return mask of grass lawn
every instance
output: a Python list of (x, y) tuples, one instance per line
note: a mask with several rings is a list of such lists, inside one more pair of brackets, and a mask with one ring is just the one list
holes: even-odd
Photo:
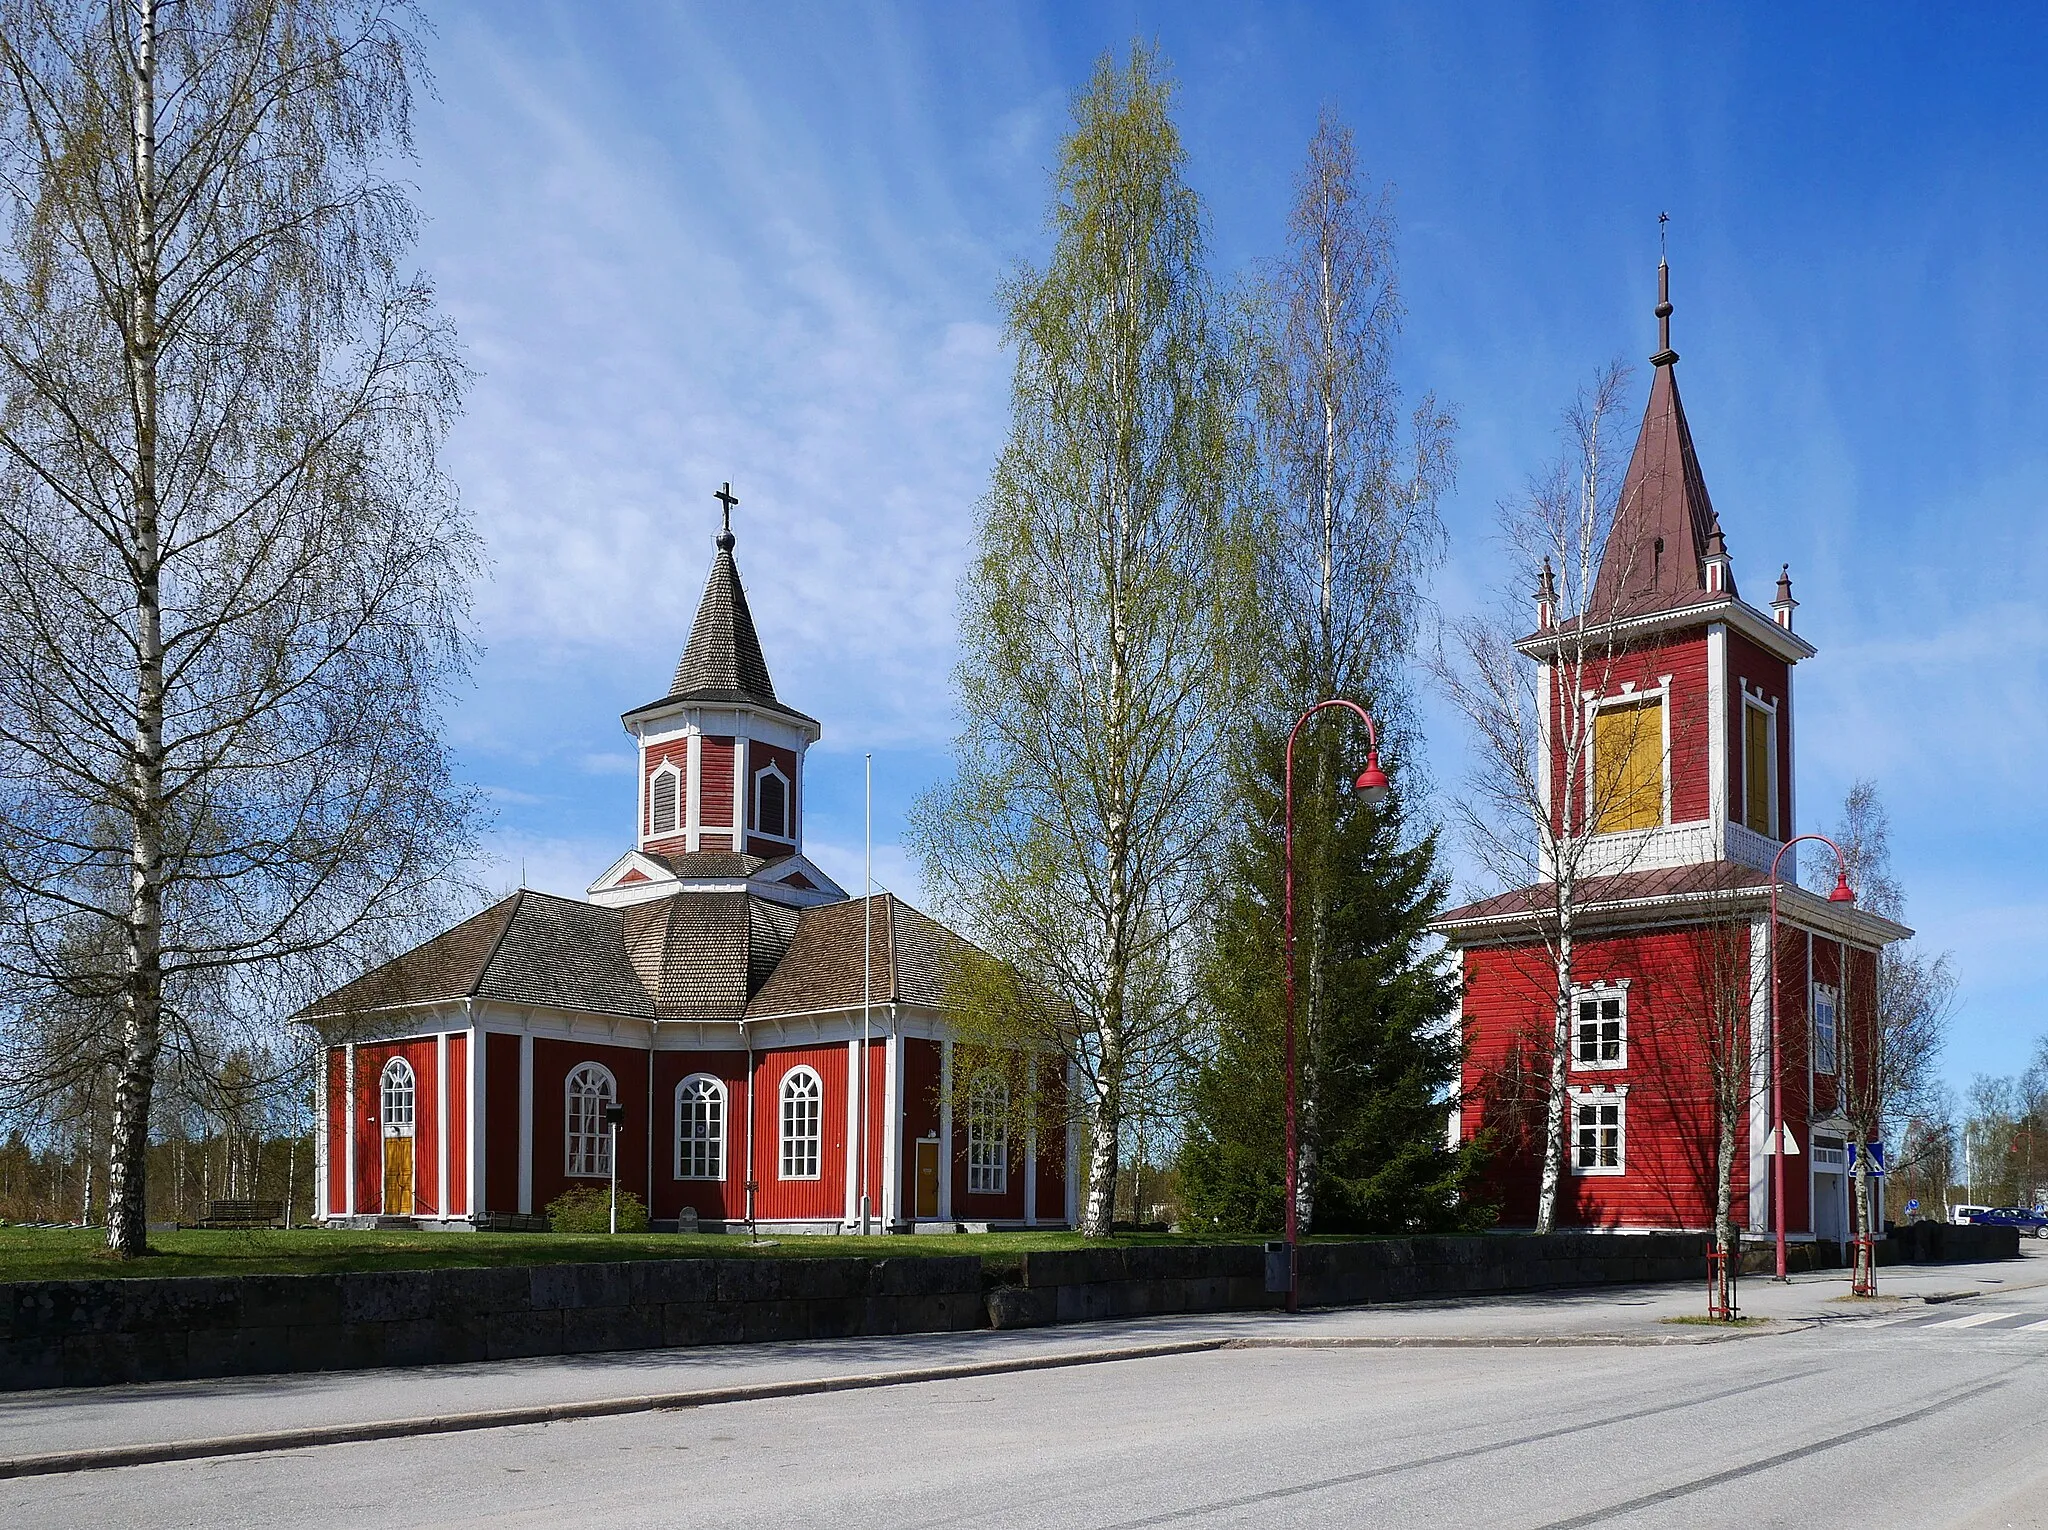
[(264, 1273), (317, 1273), (364, 1270), (522, 1265), (544, 1263), (707, 1256), (816, 1257), (868, 1254), (880, 1256), (978, 1254), (999, 1265), (1027, 1251), (1230, 1241), (1226, 1239), (1142, 1233), (1091, 1241), (1069, 1232), (1015, 1232), (921, 1236), (787, 1236), (754, 1244), (744, 1234), (570, 1234), (296, 1230), (151, 1232), (149, 1256), (121, 1262), (105, 1257), (103, 1230), (0, 1227), (0, 1281)]

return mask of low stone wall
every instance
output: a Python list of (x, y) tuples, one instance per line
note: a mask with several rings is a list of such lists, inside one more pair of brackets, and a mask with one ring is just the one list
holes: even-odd
[(0, 1390), (427, 1364), (743, 1342), (969, 1330), (987, 1326), (981, 1258), (972, 1256), (890, 1258), (720, 1258), (332, 1274), (0, 1283)]
[[(1357, 1243), (1306, 1243), (1300, 1250), (1301, 1299), (1305, 1306), (1345, 1306), (1436, 1297), (1704, 1278), (1703, 1238), (1695, 1234), (1630, 1235), (1571, 1233), (1553, 1235), (1389, 1238)], [(1016, 1283), (990, 1294), (992, 1325), (1007, 1328), (1111, 1318), (1282, 1306), (1283, 1296), (1268, 1291), (1263, 1248), (1248, 1244), (1065, 1251), (1025, 1254)]]
[[(410, 1365), (761, 1341), (958, 1331), (1280, 1306), (1283, 1296), (1267, 1290), (1265, 1253), (1258, 1244), (1090, 1249), (1028, 1253), (992, 1283), (981, 1257), (698, 1258), (502, 1268), (0, 1284), (0, 1390)], [(1704, 1279), (1704, 1240), (1699, 1234), (1422, 1237), (1304, 1245), (1300, 1254), (1303, 1304), (1337, 1306), (1503, 1292)], [(1880, 1245), (1881, 1262), (1947, 1262), (2016, 1257), (2016, 1228), (1922, 1225)]]

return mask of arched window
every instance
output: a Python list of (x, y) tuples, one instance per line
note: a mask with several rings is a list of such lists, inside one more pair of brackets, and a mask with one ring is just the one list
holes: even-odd
[(758, 833), (779, 838), (789, 838), (788, 783), (779, 770), (771, 766), (756, 774), (755, 828)]
[(968, 1193), (999, 1194), (1005, 1192), (1007, 1177), (1007, 1112), (1009, 1099), (1007, 1087), (1001, 1079), (991, 1074), (982, 1074), (970, 1084), (967, 1106)]
[(683, 1079), (677, 1090), (677, 1160), (676, 1175), (677, 1179), (722, 1181), (725, 1177), (725, 1146), (726, 1092), (723, 1084), (712, 1076), (700, 1074)]
[(381, 1077), (382, 1124), (387, 1134), (411, 1136), (413, 1128), (416, 1085), (414, 1071), (403, 1057), (393, 1057), (385, 1064)]
[(822, 1085), (818, 1074), (807, 1067), (798, 1067), (786, 1076), (781, 1087), (781, 1132), (780, 1177), (784, 1179), (815, 1179), (819, 1177), (822, 1155)]
[(679, 803), (681, 778), (672, 763), (665, 763), (654, 772), (649, 785), (649, 837), (663, 837), (678, 833), (680, 819)]
[(571, 1176), (609, 1178), (611, 1171), (610, 1130), (605, 1120), (605, 1109), (616, 1101), (617, 1093), (613, 1075), (599, 1063), (587, 1062), (570, 1071), (566, 1083), (566, 1173)]

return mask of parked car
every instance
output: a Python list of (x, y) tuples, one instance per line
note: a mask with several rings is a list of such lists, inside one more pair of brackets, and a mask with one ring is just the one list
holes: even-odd
[(1951, 1220), (1956, 1224), (1969, 1224), (1980, 1213), (1987, 1212), (1993, 1208), (1977, 1205), (1958, 1205), (1951, 1211)]
[(2048, 1217), (2038, 1208), (1999, 1207), (1995, 1208), (1972, 1208), (1968, 1220), (1978, 1225), (2011, 1225), (2038, 1238), (2048, 1238)]

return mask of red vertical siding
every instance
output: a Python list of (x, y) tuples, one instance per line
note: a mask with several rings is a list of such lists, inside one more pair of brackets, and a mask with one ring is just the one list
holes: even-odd
[(734, 738), (730, 736), (704, 736), (700, 749), (700, 846), (706, 850), (729, 850), (733, 848), (730, 826), (733, 821), (733, 802)]
[[(756, 1054), (756, 1099), (753, 1104), (756, 1141), (757, 1219), (839, 1220), (844, 1216), (847, 1104), (846, 1100), (848, 1051), (844, 1044), (773, 1049)], [(780, 1104), (782, 1083), (789, 1071), (806, 1065), (818, 1073), (823, 1091), (820, 1177), (814, 1180), (784, 1180), (780, 1174)]]
[[(1657, 688), (1664, 676), (1670, 676), (1670, 690), (1665, 699), (1669, 744), (1670, 800), (1669, 823), (1697, 822), (1710, 816), (1709, 706), (1705, 628), (1695, 628), (1614, 657), (1602, 694), (1604, 699), (1621, 697), (1629, 684), (1639, 696)], [(1566, 792), (1564, 732), (1568, 699), (1559, 697), (1552, 713), (1553, 743), (1551, 754), (1553, 823), (1559, 822), (1567, 798), (1576, 812), (1582, 810), (1587, 786), (1582, 773)]]
[(393, 1057), (404, 1057), (414, 1074), (414, 1202), (409, 1214), (401, 1208), (392, 1214), (432, 1215), (438, 1210), (438, 1132), (440, 1128), (436, 1097), (436, 1044), (432, 1036), (357, 1046), (356, 1084), (353, 1119), (357, 1145), (357, 1213), (366, 1215), (384, 1213), (383, 1192), (382, 1070)]
[(485, 1119), (479, 1125), (484, 1146), (483, 1192), (489, 1212), (511, 1213), (518, 1211), (520, 1091), (520, 1038), (512, 1035), (487, 1033), (484, 1038), (485, 1084)]
[(449, 1166), (448, 1207), (451, 1215), (467, 1215), (470, 1210), (467, 1181), (467, 1158), (469, 1139), (469, 1110), (467, 1058), (468, 1033), (455, 1033), (449, 1037), (447, 1053), (449, 1107), (447, 1129), (449, 1143), (448, 1162)]
[(915, 1213), (916, 1140), (937, 1137), (940, 1121), (941, 1047), (939, 1041), (907, 1037), (901, 1044), (905, 1049), (899, 1168), (898, 1203), (907, 1218)]
[(533, 1211), (544, 1215), (547, 1205), (574, 1185), (609, 1186), (609, 1177), (578, 1177), (572, 1180), (567, 1172), (566, 1085), (571, 1070), (586, 1062), (596, 1062), (611, 1071), (617, 1090), (617, 1102), (625, 1107), (625, 1117), (618, 1134), (617, 1155), (620, 1188), (647, 1200), (646, 1165), (648, 1144), (647, 1097), (649, 1053), (644, 1049), (537, 1037), (533, 1043)]
[[(1042, 1221), (1060, 1221), (1066, 1219), (1066, 1134), (1062, 1128), (1040, 1131), (1037, 1143), (1037, 1216)], [(1051, 1107), (1041, 1111), (1041, 1118), (1050, 1121), (1064, 1121), (1067, 1116), (1064, 1066), (1054, 1061), (1044, 1068), (1040, 1087)]]
[[(654, 1055), (656, 1152), (653, 1215), (663, 1219), (676, 1217), (687, 1204), (704, 1220), (740, 1220), (745, 1214), (747, 1087), (745, 1051), (663, 1051)], [(725, 1171), (722, 1181), (679, 1180), (676, 1176), (677, 1091), (684, 1078), (701, 1073), (717, 1077), (726, 1088)]]
[(1779, 839), (1790, 839), (1795, 833), (1793, 814), (1793, 731), (1790, 698), (1790, 667), (1783, 661), (1766, 653), (1732, 630), (1728, 636), (1728, 738), (1730, 782), (1738, 784), (1731, 796), (1731, 813), (1739, 806), (1744, 758), (1742, 697), (1745, 684), (1753, 691), (1760, 687), (1764, 698), (1778, 706), (1777, 750)]
[[(1728, 972), (1747, 972), (1747, 922), (1718, 928), (1700, 926), (1588, 940), (1579, 947), (1576, 982), (1630, 980), (1625, 1068), (1571, 1070), (1570, 1083), (1593, 1089), (1627, 1085), (1623, 1175), (1573, 1175), (1568, 1155), (1556, 1215), (1561, 1226), (1705, 1227), (1711, 1224), (1715, 1189), (1715, 1129), (1710, 1057), (1711, 1014), (1706, 990)], [(1543, 1128), (1554, 984), (1548, 953), (1539, 946), (1473, 949), (1466, 953), (1464, 1135), (1492, 1132), (1498, 1145), (1489, 1180), (1505, 1225), (1531, 1225), (1535, 1219), (1543, 1153)], [(1746, 1215), (1746, 1168), (1738, 1161), (1734, 1175), (1737, 1219)], [(1739, 1140), (1747, 1141), (1746, 1112)]]
[(1012, 1129), (1007, 1134), (1006, 1171), (1001, 1192), (970, 1192), (968, 1186), (968, 1124), (963, 1104), (956, 1105), (952, 1161), (952, 1208), (955, 1219), (976, 1221), (1021, 1219), (1024, 1213), (1024, 1142), (1022, 1134)]
[(345, 1047), (332, 1047), (327, 1050), (326, 1099), (327, 1170), (325, 1192), (327, 1200), (326, 1210), (331, 1215), (342, 1215), (346, 1212), (347, 1178), (347, 1149), (353, 1127), (347, 1081), (347, 1051)]
[(641, 832), (643, 836), (652, 831), (652, 801), (648, 783), (656, 770), (665, 763), (673, 762), (679, 774), (677, 798), (678, 818), (676, 834), (646, 841), (646, 849), (658, 853), (681, 853), (685, 850), (688, 807), (688, 738), (678, 738), (662, 744), (648, 747), (643, 751), (642, 778), (640, 788), (642, 821)]

